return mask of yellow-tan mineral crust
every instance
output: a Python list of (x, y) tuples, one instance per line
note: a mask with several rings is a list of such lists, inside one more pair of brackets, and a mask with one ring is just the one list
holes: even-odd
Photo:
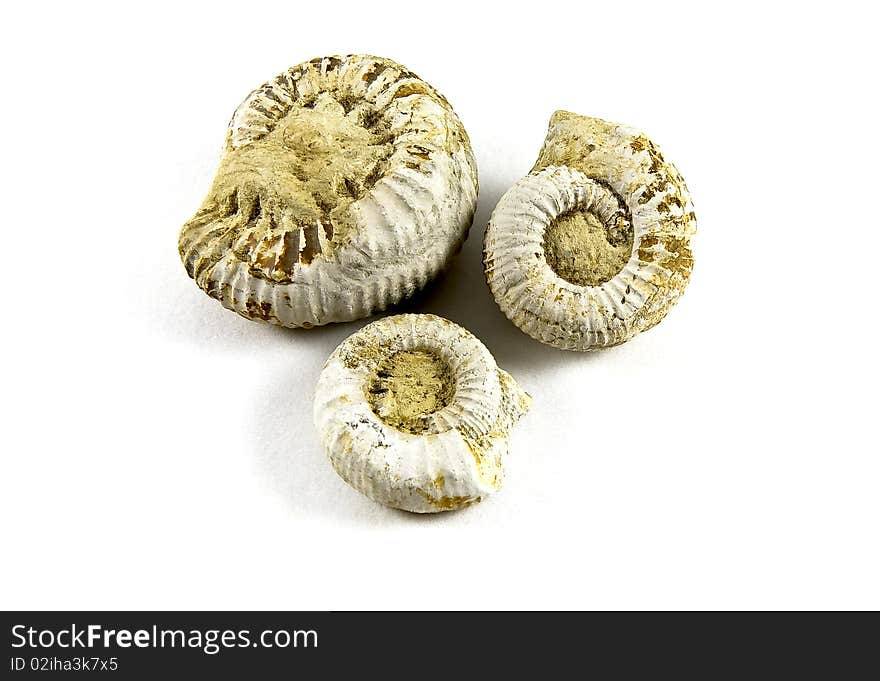
[(543, 246), (548, 265), (563, 279), (581, 286), (597, 286), (609, 280), (619, 273), (632, 255), (633, 237), (631, 227), (618, 235), (614, 234), (595, 213), (587, 211), (575, 211), (556, 218), (545, 231)]
[(455, 382), (448, 365), (434, 353), (422, 350), (397, 352), (381, 360), (367, 391), (369, 402), (375, 414), (386, 423), (402, 431), (417, 434), (424, 432), (428, 428), (427, 417), (448, 405), (454, 393)]

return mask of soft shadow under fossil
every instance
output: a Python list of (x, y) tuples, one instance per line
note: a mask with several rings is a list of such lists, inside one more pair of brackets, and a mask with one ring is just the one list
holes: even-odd
[[(313, 370), (305, 373), (291, 365), (286, 372), (274, 375), (270, 384), (261, 392), (263, 399), (254, 411), (253, 428), (261, 434), (262, 447), (256, 452), (257, 460), (270, 488), (286, 499), (293, 511), (332, 516), (351, 524), (374, 524), (392, 522), (446, 523), (491, 511), (485, 503), (459, 512), (421, 515), (386, 508), (348, 488), (333, 471), (312, 424), (312, 395), (322, 362), (343, 339), (376, 317), (355, 322), (311, 329), (279, 330), (279, 341), (288, 341), (300, 350), (305, 347), (321, 356), (313, 365)], [(459, 323), (483, 341), (496, 357), (498, 364), (516, 376), (517, 372), (533, 374), (562, 363), (589, 361), (596, 353), (571, 353), (541, 344), (524, 334), (505, 317), (496, 304), (484, 279), (482, 264), (482, 240), (490, 212), (484, 207), (477, 215), (467, 241), (447, 272), (418, 295), (382, 314), (433, 313)], [(502, 191), (484, 192), (481, 204), (493, 206)], [(299, 446), (290, 446), (294, 438)]]
[(290, 511), (299, 514), (333, 517), (343, 524), (356, 525), (385, 525), (389, 522), (425, 522), (440, 523), (453, 520), (457, 513), (413, 514), (382, 506), (350, 488), (335, 473), (319, 441), (312, 423), (312, 396), (319, 369), (305, 372), (290, 363), (286, 368), (274, 373), (270, 382), (259, 392), (261, 399), (254, 402), (249, 430), (258, 436), (253, 438), (255, 462), (269, 490), (283, 499)]
[[(377, 317), (309, 329), (286, 329), (244, 320), (206, 297), (189, 281), (178, 262), (166, 263), (151, 270), (154, 278), (158, 268), (167, 285), (149, 300), (145, 316), (153, 329), (177, 340), (203, 345), (207, 342), (228, 352), (252, 354), (261, 347), (281, 349), (287, 344), (299, 357), (297, 364), (281, 362), (253, 405), (250, 429), (254, 434), (256, 464), (269, 489), (281, 496), (295, 513), (333, 516), (345, 523), (370, 525), (391, 522), (445, 523), (489, 511), (484, 503), (458, 513), (445, 513), (423, 516), (386, 508), (348, 488), (332, 470), (312, 424), (312, 396), (322, 363), (342, 340)], [(546, 346), (526, 336), (505, 317), (493, 299), (483, 276), (482, 241), (490, 212), (502, 193), (503, 187), (484, 187), (470, 236), (446, 273), (415, 297), (378, 315), (417, 312), (441, 315), (465, 327), (486, 344), (500, 365), (516, 376), (518, 372), (535, 375), (552, 366), (570, 362), (581, 363), (600, 353), (573, 353)]]
[(498, 365), (516, 376), (517, 371), (539, 371), (543, 368), (563, 362), (587, 362), (598, 353), (572, 353), (540, 343), (519, 330), (501, 311), (492, 296), (484, 277), (482, 257), (482, 243), (491, 210), (504, 192), (498, 187), (481, 189), (480, 205), (468, 238), (459, 254), (454, 259), (448, 271), (429, 287), (393, 309), (388, 313), (432, 313), (449, 319), (469, 330), (486, 345), (496, 358)]

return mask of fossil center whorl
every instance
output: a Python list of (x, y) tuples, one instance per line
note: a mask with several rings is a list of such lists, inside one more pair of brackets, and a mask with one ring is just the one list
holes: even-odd
[[(296, 262), (307, 264), (332, 241), (335, 229), (349, 205), (363, 196), (386, 171), (393, 148), (393, 137), (384, 118), (368, 102), (332, 92), (322, 92), (290, 109), (265, 135), (248, 144), (228, 151), (211, 191), (243, 225), (255, 225), (262, 219), (265, 229), (237, 242), (233, 251), (240, 260), (253, 263), (253, 269), (276, 281), (288, 281)], [(264, 249), (266, 257), (254, 259), (254, 248), (267, 242), (277, 242), (277, 248)]]
[(562, 279), (579, 286), (598, 286), (610, 280), (620, 273), (632, 255), (634, 239), (634, 230), (624, 203), (611, 189), (594, 182), (588, 196), (581, 197), (574, 209), (556, 216), (545, 229), (543, 240), (543, 249), (548, 266)]
[(281, 193), (315, 215), (328, 220), (333, 210), (340, 204), (347, 204), (363, 195), (384, 172), (387, 161), (392, 152), (391, 136), (380, 114), (365, 102), (342, 104), (331, 93), (322, 93), (306, 106), (292, 108), (266, 136), (246, 146), (235, 149), (230, 154), (229, 168), (224, 168), (224, 175), (254, 168), (277, 168), (277, 177), (267, 177), (264, 169), (259, 178), (273, 183), (272, 189)]
[(448, 363), (433, 352), (422, 350), (406, 350), (393, 353), (380, 362), (367, 387), (367, 398), (373, 412), (387, 424), (399, 430), (414, 434), (423, 433), (430, 428), (430, 415), (448, 406), (452, 400), (455, 389), (455, 379)]

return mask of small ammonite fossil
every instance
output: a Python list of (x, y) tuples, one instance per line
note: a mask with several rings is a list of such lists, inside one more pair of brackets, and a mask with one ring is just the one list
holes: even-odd
[(530, 399), (506, 372), (498, 368), (489, 350), (467, 330), (445, 319), (426, 314), (407, 314), (383, 318), (366, 326), (345, 340), (328, 358), (318, 381), (314, 405), (314, 422), (334, 469), (348, 484), (379, 503), (408, 511), (426, 513), (460, 509), (483, 499), (500, 488), (510, 428), (529, 409)]
[(487, 281), (502, 311), (524, 332), (544, 343), (564, 349), (581, 351), (617, 345), (658, 323), (683, 293), (694, 263), (689, 243), (697, 224), (684, 179), (650, 139), (633, 128), (558, 110), (551, 118), (549, 131), (534, 169), (503, 196), (492, 215), (484, 240), (484, 264)]
[(292, 68), (252, 92), (237, 109), (230, 122), (222, 161), (208, 196), (195, 216), (182, 227), (178, 250), (189, 274), (206, 293), (245, 317), (292, 327), (307, 327), (365, 317), (414, 293), (442, 270), (467, 236), (477, 200), (477, 171), (468, 136), (450, 104), (434, 88), (392, 60), (372, 56), (350, 55), (314, 59)]

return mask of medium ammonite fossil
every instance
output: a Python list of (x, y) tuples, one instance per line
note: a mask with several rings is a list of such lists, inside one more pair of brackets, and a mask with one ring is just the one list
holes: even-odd
[(697, 223), (685, 181), (652, 141), (634, 128), (557, 110), (551, 119), (547, 136), (534, 169), (503, 196), (492, 215), (484, 240), (484, 264), (487, 281), (502, 311), (526, 333), (540, 341), (566, 350), (586, 350), (617, 345), (658, 323), (683, 293), (694, 263), (689, 243)]
[(528, 410), (531, 399), (496, 363), (488, 349), (471, 333), (444, 318), (425, 314), (406, 314), (382, 318), (347, 338), (327, 359), (317, 385), (314, 404), (314, 420), (321, 440), (337, 473), (354, 488), (382, 504), (409, 511), (427, 513), (460, 509), (481, 500), (500, 488), (511, 427)]
[(200, 210), (180, 231), (179, 252), (189, 274), (206, 293), (245, 317), (292, 327), (306, 327), (364, 317), (414, 293), (441, 271), (465, 239), (473, 217), (477, 194), (477, 171), (468, 136), (450, 104), (435, 89), (396, 62), (375, 56), (350, 55), (315, 59), (292, 68), (252, 92), (237, 109), (229, 125), (225, 150), (214, 183)]

